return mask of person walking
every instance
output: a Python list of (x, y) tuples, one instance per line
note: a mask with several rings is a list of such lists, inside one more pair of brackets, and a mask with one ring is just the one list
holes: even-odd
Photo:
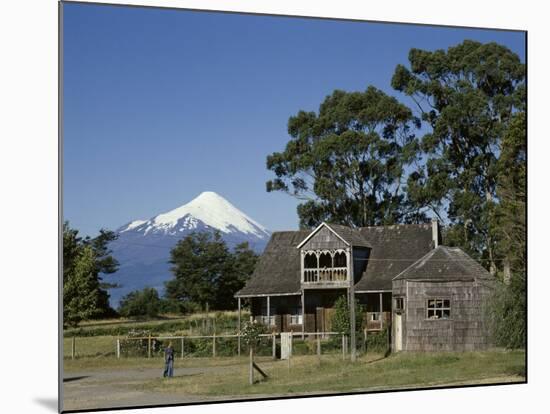
[(172, 342), (170, 341), (164, 351), (165, 353), (165, 366), (163, 376), (166, 377), (173, 377), (173, 371), (174, 355), (174, 351), (172, 346)]

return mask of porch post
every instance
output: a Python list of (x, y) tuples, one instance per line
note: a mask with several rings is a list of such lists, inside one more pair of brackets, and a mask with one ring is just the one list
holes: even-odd
[(270, 297), (268, 294), (267, 299), (267, 323), (269, 324), (268, 329), (271, 325), (270, 324)]
[(352, 362), (356, 361), (356, 327), (355, 304), (354, 279), (353, 262), (353, 247), (350, 247), (348, 251), (348, 259), (350, 278), (349, 296), (350, 314), (350, 336), (351, 358)]
[(305, 324), (306, 320), (305, 309), (305, 291), (306, 290), (302, 289), (301, 299), (302, 311), (302, 339), (304, 339), (305, 335)]
[(383, 323), (383, 294), (381, 291), (379, 294), (379, 303), (380, 321), (380, 328), (382, 329), (384, 324)]
[(238, 297), (238, 322), (237, 331), (238, 351), (238, 356), (240, 356), (241, 352), (241, 299), (242, 298)]

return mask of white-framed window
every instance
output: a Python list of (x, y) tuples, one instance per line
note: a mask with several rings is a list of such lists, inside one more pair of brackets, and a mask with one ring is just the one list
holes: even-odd
[(300, 325), (303, 323), (302, 310), (300, 306), (291, 309), (290, 322), (291, 325)]
[(275, 324), (275, 308), (272, 306), (270, 306), (270, 314), (271, 315), (267, 316), (267, 306), (263, 305), (261, 309), (261, 315), (259, 318), (259, 323), (260, 321), (263, 325), (270, 326), (274, 326)]
[(451, 303), (450, 299), (442, 298), (432, 298), (427, 300), (427, 307), (426, 305), (427, 313), (427, 319), (450, 319), (451, 315)]

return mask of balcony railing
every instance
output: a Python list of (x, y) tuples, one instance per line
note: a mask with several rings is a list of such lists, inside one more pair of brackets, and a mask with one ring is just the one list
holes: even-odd
[(334, 268), (304, 269), (303, 282), (306, 283), (340, 283), (348, 281), (348, 272), (346, 266), (341, 268)]

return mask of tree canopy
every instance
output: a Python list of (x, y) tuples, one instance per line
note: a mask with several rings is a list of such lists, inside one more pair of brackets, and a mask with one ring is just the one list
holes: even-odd
[(398, 64), (392, 79), (392, 86), (411, 98), (420, 112), (424, 124), (430, 129), (422, 138), (420, 145), (426, 160), (408, 178), (408, 195), (416, 206), (431, 210), (439, 216), (443, 211), (450, 222), (451, 228), (447, 235), (450, 242), (461, 246), (475, 257), (487, 259), (492, 270), (496, 270), (496, 249), (497, 238), (489, 224), (497, 203), (498, 165), (499, 155), (503, 149), (503, 137), (516, 113), (525, 111), (525, 66), (517, 55), (504, 46), (494, 43), (484, 44), (468, 40), (447, 50), (427, 51), (413, 48), (409, 54), (409, 68)]
[(418, 146), (414, 131), (419, 122), (407, 107), (378, 89), (371, 86), (364, 92), (348, 92), (336, 90), (321, 103), (318, 113), (300, 111), (288, 121), (289, 140), (284, 151), (271, 154), (267, 158), (267, 168), (275, 174), (275, 178), (267, 182), (267, 191), (283, 191), (305, 201), (297, 207), (301, 226), (308, 228), (316, 226), (322, 221), (337, 222), (354, 226), (376, 225), (423, 219), (414, 211), (409, 210), (403, 192), (405, 167), (416, 158)]
[(122, 316), (131, 317), (154, 317), (158, 316), (161, 310), (161, 300), (156, 289), (152, 288), (145, 288), (141, 290), (130, 292), (122, 298), (118, 310)]
[(114, 273), (118, 268), (118, 263), (108, 247), (108, 243), (117, 237), (112, 231), (102, 229), (96, 238), (85, 237), (84, 239), (78, 236), (78, 230), (71, 228), (67, 221), (63, 226), (63, 326), (73, 326), (82, 320), (103, 316), (114, 312), (110, 307), (108, 303), (109, 296), (105, 285), (102, 283), (100, 273)]
[(232, 309), (237, 305), (233, 296), (236, 291), (242, 288), (253, 271), (257, 256), (249, 247), (247, 243), (239, 244), (231, 253), (218, 231), (211, 233), (192, 233), (183, 239), (172, 249), (170, 261), (174, 278), (166, 282), (166, 298), (183, 302), (193, 302), (198, 304), (203, 308), (223, 310), (224, 309)]

